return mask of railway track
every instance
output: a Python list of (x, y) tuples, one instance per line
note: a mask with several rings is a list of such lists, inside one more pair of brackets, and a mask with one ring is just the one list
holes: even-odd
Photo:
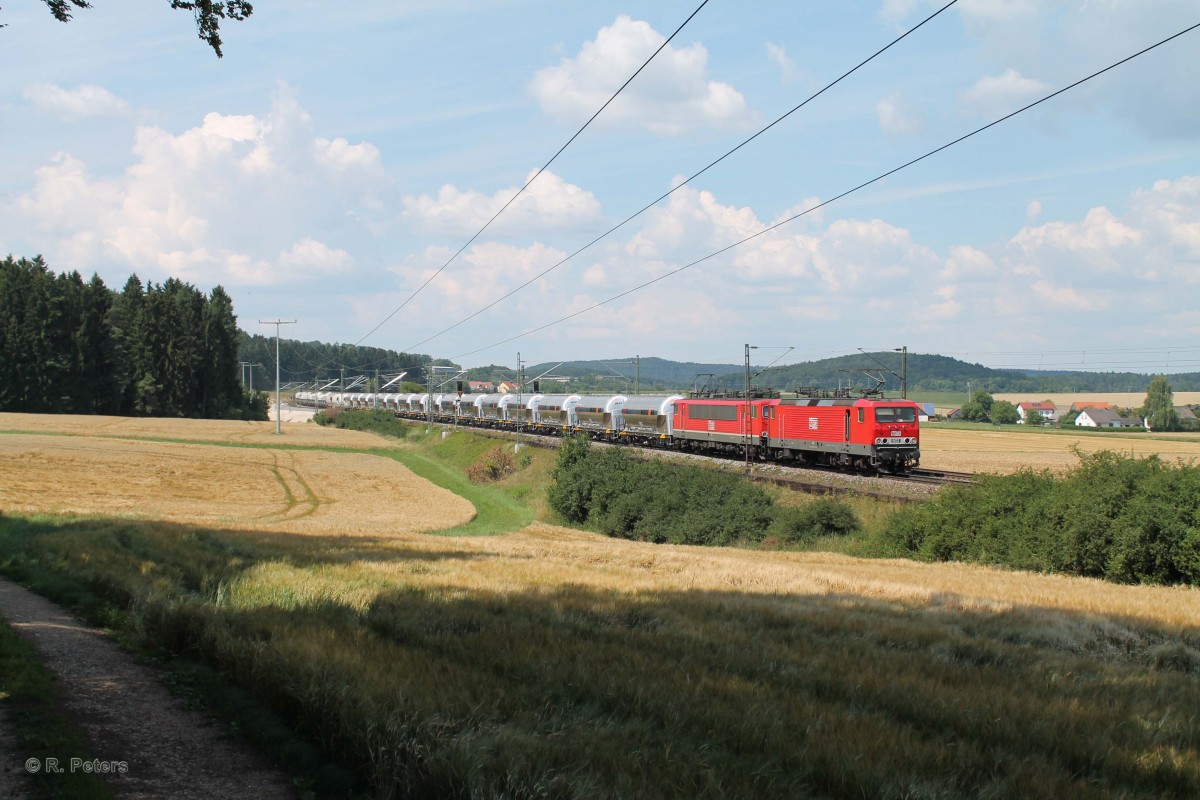
[(940, 485), (968, 485), (974, 483), (975, 477), (972, 473), (958, 472), (917, 468), (910, 470), (905, 479), (913, 482)]
[[(950, 485), (965, 485), (973, 483), (975, 476), (971, 473), (916, 468), (902, 474), (883, 474), (876, 476), (859, 475), (830, 467), (812, 466), (793, 466), (772, 463), (775, 474), (751, 474), (747, 476), (751, 481), (775, 485), (810, 494), (821, 495), (855, 495), (900, 502), (919, 502), (927, 498), (911, 497), (868, 488), (837, 486), (811, 480), (813, 475), (826, 475), (857, 478), (871, 478), (903, 484), (915, 484), (935, 486)], [(679, 457), (691, 460), (712, 460), (725, 465), (741, 459), (708, 454), (703, 455), (665, 449), (635, 448), (639, 453)], [(523, 432), (519, 438), (525, 444), (539, 447), (556, 448), (561, 446), (561, 437)], [(467, 431), (487, 437), (512, 441), (517, 437), (514, 431), (491, 428), (463, 427)], [(594, 442), (598, 446), (629, 446), (614, 443)], [(453, 430), (453, 426), (436, 421), (434, 425)], [(427, 424), (421, 420), (408, 420), (417, 424)], [(764, 462), (752, 462), (756, 466), (764, 466)]]

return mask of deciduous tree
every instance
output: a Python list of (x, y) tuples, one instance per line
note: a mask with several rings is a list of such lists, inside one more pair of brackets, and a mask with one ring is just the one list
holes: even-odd
[[(1020, 421), (1020, 414), (1015, 405), (1008, 401), (1003, 400), (993, 402), (990, 417), (992, 422), (1003, 425), (1016, 424)], [(1026, 411), (1027, 416), (1031, 418), (1034, 424), (1041, 424), (1041, 416), (1039, 412), (1033, 411)]]
[[(226, 19), (240, 21), (250, 17), (253, 11), (252, 3), (243, 0), (170, 0), (171, 9), (192, 11), (199, 38), (210, 46), (219, 58), (223, 56), (220, 29), (221, 22)], [(56, 20), (65, 23), (71, 21), (73, 9), (89, 9), (93, 7), (89, 0), (43, 0)]]
[(1180, 429), (1180, 419), (1174, 407), (1173, 391), (1165, 375), (1158, 375), (1153, 378), (1148, 386), (1146, 400), (1144, 406), (1146, 423), (1151, 431), (1175, 431)]

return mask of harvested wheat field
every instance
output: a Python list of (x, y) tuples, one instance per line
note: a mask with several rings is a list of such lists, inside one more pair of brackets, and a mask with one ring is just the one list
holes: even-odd
[[(1185, 587), (1123, 586), (1099, 580), (1039, 574), (957, 563), (927, 564), (904, 560), (860, 559), (833, 553), (789, 553), (631, 542), (546, 524), (535, 524), (519, 532), (499, 537), (448, 540), (440, 537), (414, 537), (404, 544), (411, 554), (426, 553), (431, 567), (420, 575), (404, 574), (404, 580), (432, 587), (452, 585), (457, 592), (524, 593), (534, 589), (613, 592), (631, 598), (655, 593), (688, 592), (703, 593), (724, 592), (777, 600), (783, 609), (807, 597), (843, 597), (854, 602), (879, 601), (923, 608), (1003, 614), (1018, 609), (1043, 609), (1058, 625), (1060, 612), (1140, 620), (1170, 627), (1188, 627), (1200, 618), (1200, 591)], [(405, 571), (403, 565), (378, 564), (380, 575)], [(491, 556), (482, 562), (471, 557), (481, 554)]]
[[(455, 527), (470, 520), (475, 513), (471, 503), (412, 474), (407, 468), (391, 459), (374, 455), (320, 451), (286, 450), (140, 441), (132, 439), (11, 433), (0, 435), (0, 459), (5, 465), (5, 479), (0, 486), (0, 509), (6, 512), (98, 515), (174, 522), (221, 528), (266, 529), (297, 533), (394, 535)], [(209, 427), (209, 433), (220, 433), (220, 427)]]
[(1200, 460), (1200, 435), (1172, 434), (1170, 438), (1138, 434), (1117, 434), (1089, 433), (1076, 435), (1051, 431), (1026, 432), (1019, 430), (967, 430), (939, 428), (935, 423), (921, 428), (921, 466), (929, 469), (1006, 474), (1028, 467), (1038, 470), (1064, 471), (1078, 463), (1071, 447), (1077, 447), (1086, 454), (1105, 449), (1141, 457), (1156, 454), (1167, 460)]
[[(10, 432), (0, 436), (0, 453), (13, 477), (0, 491), (3, 509), (54, 511), (83, 506), (102, 514), (147, 520), (0, 518), (0, 552), (18, 568), (119, 589), (132, 629), (210, 659), (262, 702), (297, 713), (322, 744), (364, 776), (374, 796), (489, 797), (546, 794), (585, 797), (994, 797), (1198, 796), (1200, 777), (1197, 721), (1179, 710), (1200, 707), (1200, 590), (1134, 586), (965, 565), (854, 559), (843, 555), (660, 545), (616, 539), (541, 523), (498, 527), (493, 536), (435, 536), (371, 510), (397, 507), (444, 522), (462, 500), (414, 478), (385, 456)], [(501, 489), (461, 482), (484, 516), (504, 510), (490, 495)], [(1062, 438), (1024, 434), (1053, 445)], [(215, 520), (209, 533), (193, 521)]]
[(13, 431), (78, 435), (93, 435), (115, 438), (161, 439), (251, 444), (338, 447), (367, 449), (392, 446), (388, 441), (374, 434), (326, 427), (309, 422), (282, 422), (282, 433), (277, 436), (275, 422), (170, 418), (135, 418), (108, 416), (58, 415), (0, 413), (0, 432)]

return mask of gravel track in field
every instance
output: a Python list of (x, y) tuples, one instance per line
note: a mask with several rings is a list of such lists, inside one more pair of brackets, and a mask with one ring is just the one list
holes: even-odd
[[(56, 676), (64, 710), (88, 738), (94, 759), (127, 763), (127, 772), (111, 776), (110, 782), (120, 797), (133, 799), (168, 798), (175, 800), (207, 800), (211, 798), (293, 798), (298, 795), (288, 776), (242, 744), (226, 737), (206, 716), (169, 692), (155, 672), (119, 649), (104, 632), (80, 622), (58, 606), (12, 582), (0, 578), (0, 612), (16, 632), (33, 644), (42, 660)], [(9, 788), (4, 777), (23, 769), (24, 758), (0, 735), (0, 799), (21, 798), (22, 781)], [(63, 753), (59, 758), (64, 767), (81, 754)]]

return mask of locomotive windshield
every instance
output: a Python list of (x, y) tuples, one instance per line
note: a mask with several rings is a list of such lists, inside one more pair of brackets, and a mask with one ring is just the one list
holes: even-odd
[(910, 423), (916, 421), (916, 409), (909, 407), (875, 407), (875, 418), (878, 423)]

